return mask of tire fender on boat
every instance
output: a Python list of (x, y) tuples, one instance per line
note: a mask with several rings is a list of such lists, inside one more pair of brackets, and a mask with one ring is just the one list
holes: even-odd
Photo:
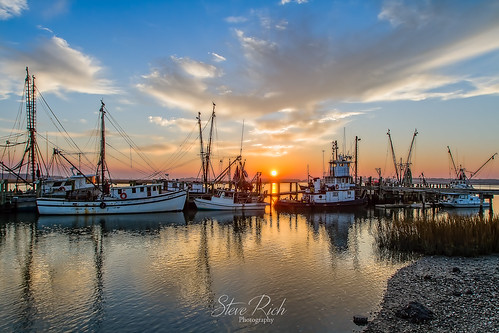
[(100, 208), (102, 209), (106, 208), (106, 203), (102, 202), (100, 204)]
[(123, 192), (123, 193), (120, 194), (120, 198), (122, 199), (126, 199), (127, 198), (127, 194)]

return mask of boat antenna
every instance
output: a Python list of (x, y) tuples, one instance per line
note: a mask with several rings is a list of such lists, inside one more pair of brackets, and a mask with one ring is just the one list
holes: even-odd
[(243, 141), (244, 131), (244, 118), (243, 121), (242, 128), (241, 139), (240, 152), (239, 156), (242, 156)]

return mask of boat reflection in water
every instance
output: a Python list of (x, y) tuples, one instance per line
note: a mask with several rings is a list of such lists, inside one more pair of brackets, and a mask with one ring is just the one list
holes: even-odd
[[(397, 269), (407, 264), (406, 260), (396, 261), (379, 256), (371, 232), (378, 219), (366, 211), (354, 212), (307, 214), (249, 212), (201, 212), (134, 215), (33, 217), (25, 216), (0, 217), (0, 331), (144, 331), (207, 332), (230, 331), (323, 331), (350, 332), (358, 327), (351, 321), (354, 314), (368, 314), (379, 305), (388, 279)], [(246, 304), (258, 297), (268, 297), (271, 306), (286, 310), (270, 316), (272, 323), (245, 321), (227, 312), (220, 313), (221, 308), (232, 300)], [(245, 319), (265, 318), (264, 313), (251, 314), (249, 309)]]
[(164, 213), (132, 214), (114, 215), (76, 215), (50, 216), (40, 215), (38, 218), (38, 226), (40, 229), (63, 228), (77, 228), (88, 227), (94, 225), (100, 225), (105, 231), (122, 230), (126, 230), (130, 231), (137, 230), (158, 230), (163, 226), (175, 226), (186, 225), (186, 220), (183, 212), (166, 212)]

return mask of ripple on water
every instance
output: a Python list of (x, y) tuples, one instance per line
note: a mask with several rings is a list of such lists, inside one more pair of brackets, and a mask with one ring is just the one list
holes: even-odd
[[(393, 262), (380, 256), (374, 251), (369, 219), (358, 220), (355, 215), (269, 215), (229, 218), (225, 215), (179, 225), (162, 219), (155, 222), (105, 218), (80, 220), (60, 219), (54, 222), (45, 219), (39, 224), (10, 222), (1, 226), (0, 243), (0, 331), (48, 330), (65, 331), (193, 331), (213, 332), (226, 331), (325, 331), (350, 332), (355, 327), (351, 321), (353, 314), (367, 313), (375, 308), (381, 299), (388, 277), (405, 262)], [(250, 308), (249, 300), (262, 295), (270, 297), (272, 306), (284, 305), (285, 315), (276, 316), (273, 324), (242, 323), (233, 315), (211, 316), (222, 294)]]

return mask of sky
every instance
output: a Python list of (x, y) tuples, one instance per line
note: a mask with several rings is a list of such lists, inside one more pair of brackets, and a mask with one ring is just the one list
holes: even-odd
[[(200, 112), (205, 146), (209, 135), (209, 120), (214, 102), (216, 115), (213, 142), (212, 173), (218, 173), (241, 152), (250, 176), (258, 172), (268, 178), (274, 169), (280, 179), (321, 176), (331, 156), (332, 141), (337, 141), (341, 153), (354, 154), (354, 137), (358, 136), (359, 176), (376, 176), (379, 167), (384, 178), (396, 175), (387, 133), (389, 129), (397, 161), (406, 161), (413, 134), (417, 128), (411, 159), (413, 176), (452, 178), (454, 173), (448, 152), (449, 145), (456, 164), (474, 172), (493, 154), (499, 151), (499, 1), (396, 0), (376, 1), (269, 0), (261, 1), (144, 1), (0, 0), (0, 139), (5, 142), (12, 133), (21, 106), (26, 67), (35, 78), (36, 86), (50, 108), (37, 106), (37, 132), (51, 143), (38, 142), (48, 164), (53, 144), (75, 159), (75, 152), (54, 128), (52, 112), (84, 153), (96, 151), (96, 142), (89, 138), (96, 132), (101, 99), (119, 127), (107, 126), (108, 162), (111, 173), (117, 177), (140, 178), (149, 172), (147, 168), (169, 174), (169, 178), (198, 177), (201, 170), (199, 132), (196, 118)], [(474, 178), (499, 178), (499, 163), (498, 157), (487, 164)], [(15, 159), (4, 151), (2, 146), (2, 161), (10, 164)], [(127, 133), (129, 140), (119, 140), (118, 128)]]

